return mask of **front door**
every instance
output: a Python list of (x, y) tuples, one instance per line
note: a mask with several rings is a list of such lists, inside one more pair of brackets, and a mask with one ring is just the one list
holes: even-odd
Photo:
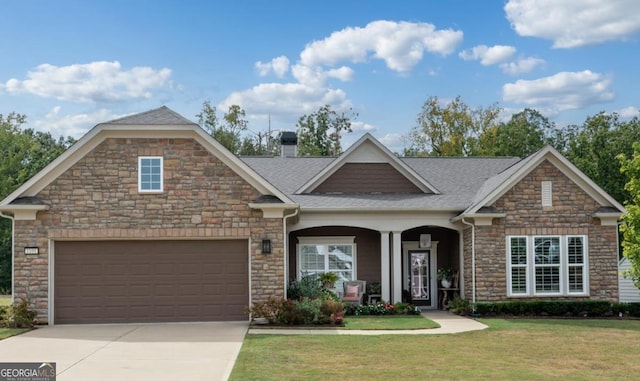
[(412, 302), (421, 305), (430, 305), (430, 297), (431, 293), (430, 286), (430, 250), (422, 250), (418, 251), (409, 251), (407, 269), (409, 274), (408, 287)]

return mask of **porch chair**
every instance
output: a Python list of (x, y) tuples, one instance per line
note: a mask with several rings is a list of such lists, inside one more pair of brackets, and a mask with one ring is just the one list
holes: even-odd
[(360, 280), (353, 281), (347, 281), (343, 282), (344, 291), (341, 297), (342, 302), (346, 304), (357, 304), (362, 305), (364, 300), (364, 296), (366, 288), (366, 281)]

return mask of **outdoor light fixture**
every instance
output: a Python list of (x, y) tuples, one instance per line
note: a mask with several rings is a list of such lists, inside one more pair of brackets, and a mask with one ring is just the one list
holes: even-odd
[(269, 239), (263, 239), (262, 242), (262, 253), (265, 254), (271, 254), (272, 252), (272, 247), (271, 240)]
[(421, 234), (420, 237), (420, 248), (431, 248), (431, 234)]

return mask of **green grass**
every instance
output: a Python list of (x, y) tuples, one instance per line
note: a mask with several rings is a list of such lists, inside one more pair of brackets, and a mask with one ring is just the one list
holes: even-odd
[(506, 380), (582, 380), (631, 379), (640, 373), (640, 363), (637, 359), (640, 346), (640, 320), (608, 320), (488, 319), (481, 321), (491, 327), (485, 330), (452, 335), (386, 335), (362, 336), (340, 335), (247, 335), (230, 379), (235, 380), (362, 380), (414, 379), (463, 380), (477, 379)]
[(403, 315), (399, 316), (347, 316), (344, 320), (345, 325), (344, 329), (351, 330), (407, 330), (440, 328), (440, 325), (433, 321), (418, 315)]
[(0, 340), (29, 331), (29, 329), (27, 328), (0, 328)]

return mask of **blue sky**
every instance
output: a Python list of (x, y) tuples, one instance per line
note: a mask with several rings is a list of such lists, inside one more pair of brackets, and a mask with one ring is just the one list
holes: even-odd
[(78, 137), (100, 122), (166, 105), (193, 121), (206, 99), (222, 113), (232, 104), (238, 104), (246, 110), (251, 131), (266, 131), (270, 115), (273, 130), (294, 130), (297, 119), (327, 103), (337, 110), (353, 109), (359, 115), (354, 121), (354, 133), (344, 138), (345, 147), (367, 130), (396, 152), (403, 148), (403, 136), (410, 131), (425, 100), (433, 95), (444, 101), (460, 96), (471, 107), (486, 107), (496, 102), (504, 109), (504, 118), (527, 107), (538, 109), (560, 127), (581, 122), (600, 111), (618, 112), (624, 119), (639, 115), (640, 7), (640, 0), (503, 0), (401, 1), (223, 1), (50, 1), (4, 0), (0, 6), (3, 15), (0, 30), (0, 114), (16, 111), (28, 115), (27, 127)]

